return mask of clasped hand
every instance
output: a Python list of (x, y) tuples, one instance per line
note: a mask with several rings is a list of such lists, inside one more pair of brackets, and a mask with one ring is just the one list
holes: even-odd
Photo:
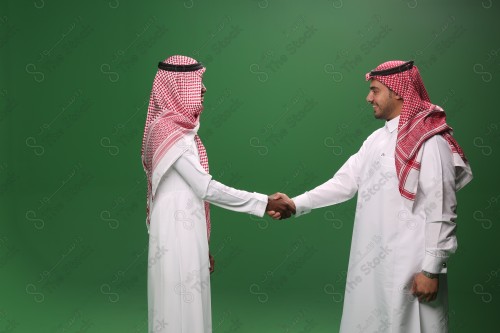
[(291, 215), (296, 213), (296, 208), (294, 202), (285, 194), (278, 192), (268, 197), (268, 203), (266, 209), (267, 214), (276, 220), (289, 218)]

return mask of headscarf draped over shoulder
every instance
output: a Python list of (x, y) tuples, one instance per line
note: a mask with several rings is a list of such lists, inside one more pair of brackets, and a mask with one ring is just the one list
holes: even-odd
[(452, 151), (456, 168), (456, 190), (462, 189), (472, 178), (471, 169), (462, 149), (452, 135), (452, 128), (447, 125), (445, 112), (442, 108), (431, 103), (419, 72), (413, 61), (407, 62), (396, 60), (383, 63), (365, 75), (366, 81), (376, 79), (403, 98), (403, 104), (399, 120), (395, 156), (396, 171), (398, 176), (400, 194), (411, 202), (411, 207), (416, 196), (421, 158), (420, 148), (424, 142), (434, 135), (442, 135), (448, 143)]
[[(202, 64), (190, 57), (179, 55), (174, 55), (159, 63), (157, 72), (154, 79), (150, 97), (143, 138), (141, 153), (143, 167), (146, 173), (148, 183), (146, 216), (146, 223), (149, 233), (150, 217), (150, 211), (155, 194), (157, 182), (153, 175), (161, 163), (164, 172), (178, 156), (173, 156), (183, 152), (179, 144), (186, 137), (193, 136), (197, 146), (201, 164), (208, 173), (209, 171), (208, 161), (205, 148), (197, 134), (199, 123), (199, 116), (203, 109), (201, 99), (202, 79), (205, 68)], [(209, 204), (205, 201), (205, 213), (207, 228), (207, 238), (210, 238), (210, 223)], [(172, 162), (165, 164), (165, 160)]]

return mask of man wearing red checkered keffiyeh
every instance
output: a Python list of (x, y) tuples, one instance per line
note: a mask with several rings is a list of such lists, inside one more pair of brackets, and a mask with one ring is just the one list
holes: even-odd
[[(357, 193), (357, 202), (346, 283), (340, 333), (349, 333), (361, 331), (374, 332), (413, 333), (448, 332), (448, 319), (447, 260), (457, 249), (456, 232), (456, 192), (468, 183), (472, 178), (470, 166), (461, 148), (452, 136), (451, 128), (446, 124), (444, 109), (431, 103), (417, 68), (412, 62), (390, 61), (382, 64), (367, 74), (365, 79), (370, 81), (370, 91), (366, 99), (372, 106), (375, 118), (385, 120), (384, 126), (371, 134), (364, 142), (358, 152), (351, 156), (331, 179), (313, 189), (293, 198), (298, 217), (314, 209), (334, 205), (350, 199)], [(274, 219), (280, 215), (268, 212)], [(279, 194), (287, 201), (287, 195)]]
[(189, 57), (177, 55), (159, 63), (151, 92), (142, 145), (142, 163), (147, 176), (147, 214), (146, 223), (149, 235), (148, 272), (148, 331), (158, 333), (198, 332), (197, 333), (211, 332), (210, 272), (213, 272), (213, 260), (209, 254), (210, 224), (209, 203), (231, 210), (263, 217), (265, 210), (280, 211), (285, 217), (295, 212), (293, 204), (271, 198), (263, 194), (238, 190), (224, 185), (213, 179), (209, 172), (206, 150), (197, 133), (200, 125), (200, 115), (202, 111), (203, 96), (206, 91), (201, 79), (205, 70), (202, 64)]
[[(153, 172), (168, 150), (181, 138), (188, 133), (193, 131), (199, 121), (199, 116), (203, 108), (202, 103), (202, 76), (206, 69), (194, 59), (183, 56), (172, 56), (161, 63), (153, 83), (144, 133), (141, 153), (143, 166), (147, 175), (148, 185), (146, 214), (146, 223), (149, 230), (150, 222), (150, 211), (154, 197), (152, 180)], [(200, 158), (200, 162), (204, 169), (209, 172), (208, 161), (205, 148), (197, 134), (194, 135)], [(209, 204), (205, 202), (205, 212), (207, 228), (207, 237), (210, 238), (210, 221)], [(179, 71), (164, 69), (167, 64), (174, 64), (180, 66), (185, 66), (189, 70)]]
[[(399, 181), (399, 191), (404, 198), (413, 201), (416, 195), (421, 155), (418, 154), (423, 143), (431, 137), (438, 134), (443, 136), (449, 144), (456, 160), (460, 158), (465, 166), (467, 160), (461, 148), (451, 134), (452, 128), (447, 125), (445, 113), (442, 108), (431, 103), (417, 67), (413, 65), (413, 61), (408, 62), (398, 61), (389, 61), (380, 65), (372, 71), (366, 74), (366, 80), (377, 80), (386, 86), (401, 97), (403, 101), (398, 127), (398, 134), (395, 157), (397, 174)], [(458, 168), (456, 191), (463, 187), (468, 181), (470, 175), (467, 168)]]

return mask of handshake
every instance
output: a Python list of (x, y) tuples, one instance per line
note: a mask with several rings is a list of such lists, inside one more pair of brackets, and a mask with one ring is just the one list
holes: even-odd
[(274, 219), (276, 220), (285, 219), (291, 217), (291, 215), (296, 213), (296, 208), (294, 202), (285, 194), (278, 192), (268, 197), (268, 203), (266, 209), (266, 213)]

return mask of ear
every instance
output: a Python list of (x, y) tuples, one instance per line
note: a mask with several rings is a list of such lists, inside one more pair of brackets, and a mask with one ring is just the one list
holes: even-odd
[(393, 93), (393, 97), (397, 100), (402, 100), (402, 97), (395, 93)]

